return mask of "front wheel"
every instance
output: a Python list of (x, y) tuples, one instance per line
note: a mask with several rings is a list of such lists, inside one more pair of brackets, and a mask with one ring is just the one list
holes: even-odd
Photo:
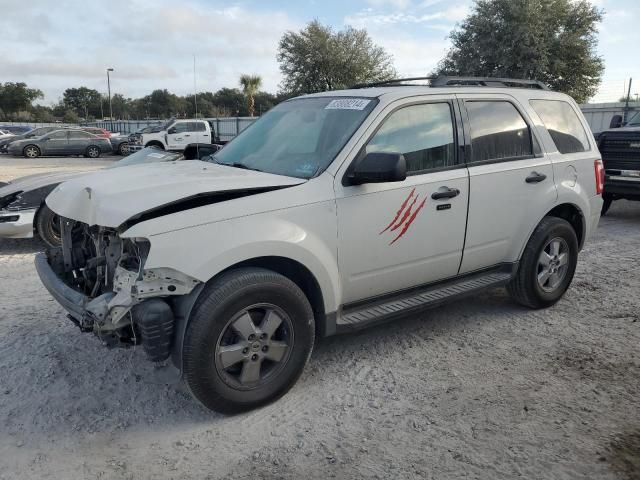
[(45, 204), (43, 204), (38, 211), (36, 219), (36, 224), (35, 226), (36, 232), (47, 245), (51, 247), (57, 247), (61, 245), (61, 239), (59, 217)]
[(23, 152), (26, 157), (31, 158), (36, 158), (40, 156), (41, 154), (40, 148), (34, 145), (29, 145), (24, 148)]
[(204, 289), (194, 309), (185, 335), (183, 353), (183, 366), (186, 382), (194, 396), (209, 409), (225, 413), (232, 413), (251, 409), (275, 400), (287, 392), (299, 378), (313, 348), (315, 327), (312, 309), (306, 297), (297, 285), (287, 278), (270, 270), (255, 268), (243, 268), (225, 273)]
[(604, 194), (606, 195), (603, 195), (603, 203), (601, 211), (601, 216), (605, 216), (608, 211), (610, 208), (614, 199), (613, 200), (613, 196)]
[(555, 304), (564, 294), (572, 281), (577, 263), (578, 251), (578, 243), (576, 233), (570, 223), (563, 219), (555, 217), (546, 217), (537, 226), (528, 242), (520, 262), (517, 274), (507, 287), (510, 294), (518, 303), (533, 308), (544, 308)]
[(129, 153), (129, 144), (126, 142), (124, 142), (120, 144), (118, 148), (118, 153), (122, 156), (127, 156)]
[(86, 151), (86, 156), (90, 158), (96, 158), (100, 157), (101, 151), (99, 147), (95, 146), (89, 146)]

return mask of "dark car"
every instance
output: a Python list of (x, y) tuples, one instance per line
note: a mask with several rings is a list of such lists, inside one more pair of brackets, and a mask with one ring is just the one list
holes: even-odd
[(41, 155), (53, 156), (56, 155), (83, 155), (90, 158), (97, 158), (104, 153), (110, 153), (112, 150), (111, 142), (105, 138), (101, 138), (84, 131), (77, 129), (66, 129), (51, 132), (39, 137), (25, 139), (13, 142), (8, 146), (8, 152), (13, 155), (22, 155), (31, 158), (35, 158)]
[(120, 155), (125, 156), (130, 153), (129, 144), (129, 135), (121, 135), (119, 134), (111, 136), (109, 140), (110, 140), (112, 147), (113, 152), (120, 154)]
[[(50, 246), (57, 246), (60, 242), (58, 217), (54, 215), (44, 202), (49, 193), (58, 185), (63, 182), (87, 173), (88, 172), (51, 172), (33, 175), (16, 179), (7, 184), (0, 182), (0, 237), (11, 238), (30, 238), (37, 235)], [(219, 146), (208, 144), (190, 144), (183, 153), (162, 151), (154, 147), (147, 147), (105, 168), (113, 168), (150, 163), (169, 162), (183, 159), (188, 160), (202, 159), (206, 160), (218, 150)]]
[(614, 116), (609, 129), (597, 134), (598, 147), (601, 153), (605, 171), (605, 177), (603, 193), (603, 202), (602, 214), (605, 215), (614, 200), (623, 199), (640, 201), (640, 111), (622, 125), (622, 118), (618, 115)]
[(11, 143), (22, 140), (27, 139), (38, 137), (57, 130), (63, 129), (68, 127), (50, 126), (44, 127), (39, 127), (20, 134), (16, 134), (15, 136), (6, 139), (0, 140), (0, 153), (8, 153), (8, 147)]

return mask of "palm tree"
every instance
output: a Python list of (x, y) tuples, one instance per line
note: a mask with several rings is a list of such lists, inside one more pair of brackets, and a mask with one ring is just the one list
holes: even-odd
[(248, 108), (250, 116), (253, 117), (255, 112), (255, 101), (254, 96), (258, 91), (262, 83), (261, 77), (257, 75), (251, 75), (243, 74), (240, 78), (240, 84), (242, 87), (244, 95), (248, 98)]

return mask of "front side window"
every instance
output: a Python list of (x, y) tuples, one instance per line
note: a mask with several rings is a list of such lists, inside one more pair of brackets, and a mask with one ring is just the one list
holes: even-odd
[(407, 173), (414, 173), (432, 169), (450, 166), (455, 164), (455, 148), (453, 124), (451, 109), (448, 103), (431, 103), (404, 107), (394, 112), (388, 117), (366, 146), (366, 152), (389, 152), (402, 153), (407, 163)]
[(66, 140), (67, 138), (67, 131), (56, 131), (48, 135), (49, 139), (56, 140)]
[(377, 99), (354, 97), (323, 97), (296, 98), (279, 104), (243, 131), (221, 150), (214, 155), (213, 160), (218, 163), (300, 178), (310, 178), (325, 170), (377, 104)]
[(512, 103), (505, 101), (466, 101), (465, 105), (469, 116), (471, 133), (472, 151), (472, 162), (496, 160), (517, 159), (533, 155), (532, 138), (528, 125)]
[(570, 153), (583, 152), (589, 149), (589, 142), (585, 131), (577, 115), (569, 103), (557, 100), (532, 100), (529, 102), (541, 119), (560, 153), (565, 154)]
[(172, 132), (170, 133), (177, 133), (175, 134), (182, 133), (192, 131), (190, 127), (191, 127), (191, 122), (181, 122), (183, 123), (178, 123), (172, 127), (171, 126)]

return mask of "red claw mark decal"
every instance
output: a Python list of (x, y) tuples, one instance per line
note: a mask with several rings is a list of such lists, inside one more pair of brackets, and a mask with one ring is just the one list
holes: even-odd
[(415, 187), (410, 193), (408, 197), (404, 200), (400, 207), (400, 208), (397, 212), (395, 217), (384, 230), (382, 230), (379, 234), (383, 233), (392, 227), (398, 219), (407, 205), (410, 199), (414, 196), (415, 191)]
[(380, 235), (389, 230), (391, 231), (395, 231), (401, 227), (400, 233), (388, 244), (391, 245), (401, 238), (407, 231), (416, 218), (419, 213), (424, 207), (426, 203), (426, 199), (423, 199), (414, 211), (414, 207), (419, 199), (419, 195), (415, 193), (415, 188), (414, 188), (400, 206), (393, 220), (378, 234)]

